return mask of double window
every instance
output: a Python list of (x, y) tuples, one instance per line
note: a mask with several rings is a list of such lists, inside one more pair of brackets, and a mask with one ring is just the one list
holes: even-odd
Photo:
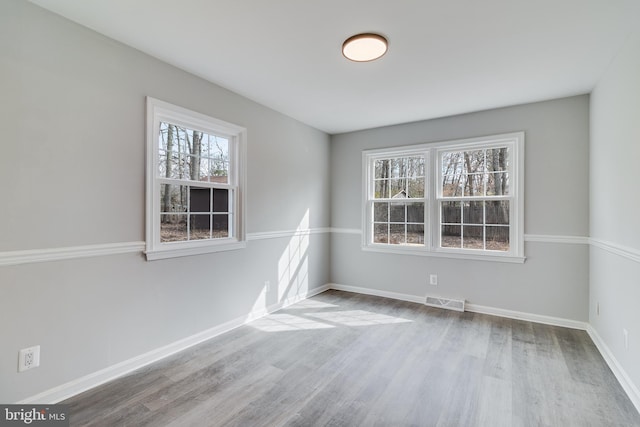
[(364, 184), (363, 247), (368, 250), (470, 258), (520, 262), (524, 260), (523, 229), (523, 165), (524, 133), (510, 134), (397, 148), (364, 151), (363, 156)]
[(242, 213), (244, 140), (246, 135), (244, 128), (151, 98), (147, 98), (147, 226), (146, 255), (149, 260), (240, 248), (244, 246)]

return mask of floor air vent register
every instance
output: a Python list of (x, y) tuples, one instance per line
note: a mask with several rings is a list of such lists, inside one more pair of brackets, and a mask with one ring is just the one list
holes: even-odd
[(434, 307), (447, 309), (462, 312), (464, 312), (465, 306), (465, 301), (452, 299), (427, 296), (426, 298), (425, 305)]

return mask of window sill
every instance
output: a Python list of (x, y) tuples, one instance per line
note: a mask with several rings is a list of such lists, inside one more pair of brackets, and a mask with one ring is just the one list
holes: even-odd
[(159, 249), (145, 251), (147, 261), (152, 261), (156, 260), (181, 257), (234, 250), (242, 249), (246, 247), (246, 241), (238, 241), (234, 239), (227, 242), (211, 243), (182, 247), (180, 243), (176, 244), (177, 247), (170, 247)]
[(384, 253), (406, 255), (412, 255), (432, 257), (443, 258), (461, 259), (470, 260), (495, 262), (510, 263), (524, 263), (527, 257), (502, 254), (498, 253), (494, 254), (490, 253), (468, 253), (444, 251), (430, 251), (421, 247), (406, 247), (398, 246), (390, 247), (386, 245), (365, 245), (361, 247), (363, 251)]

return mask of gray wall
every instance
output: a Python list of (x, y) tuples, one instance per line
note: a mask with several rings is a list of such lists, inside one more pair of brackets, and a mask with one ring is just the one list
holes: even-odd
[[(587, 237), (589, 229), (589, 151), (589, 96), (574, 97), (350, 133), (333, 136), (331, 144), (332, 185), (332, 226), (341, 229), (361, 229), (362, 186), (361, 151), (367, 149), (456, 139), (525, 130), (525, 234), (550, 236), (543, 242), (525, 241), (526, 263), (511, 264), (418, 256), (385, 254), (360, 251), (361, 235), (334, 232), (331, 246), (332, 282), (342, 285), (362, 287), (417, 296), (429, 294), (464, 299), (473, 304), (582, 321), (587, 321), (589, 248), (585, 244), (553, 243), (553, 236)], [(428, 274), (439, 274), (439, 285), (434, 287), (427, 285)]]
[[(0, 252), (144, 241), (144, 162), (145, 96), (152, 96), (248, 128), (247, 233), (329, 227), (329, 136), (239, 96), (20, 0), (0, 1), (0, 123), (1, 135), (0, 175), (2, 208), (0, 212)], [(328, 283), (330, 237), (326, 234), (313, 234), (297, 256), (289, 255), (300, 239), (278, 238), (250, 241), (244, 250), (160, 261), (148, 262), (138, 253), (0, 267), (0, 402), (11, 403), (168, 344)], [(41, 367), (17, 374), (18, 349), (40, 344)], [(263, 290), (266, 279), (277, 285), (270, 293)]]
[[(639, 172), (640, 148), (640, 30), (627, 42), (594, 90), (591, 99), (591, 177), (590, 182), (591, 196), (591, 237), (595, 240), (591, 250), (590, 269), (590, 295), (589, 318), (591, 324), (636, 386), (640, 386), (640, 314), (638, 306), (640, 298), (640, 223), (638, 219), (640, 210)], [(623, 327), (629, 332), (629, 349), (624, 348)], [(600, 306), (600, 313), (595, 312), (598, 302)]]

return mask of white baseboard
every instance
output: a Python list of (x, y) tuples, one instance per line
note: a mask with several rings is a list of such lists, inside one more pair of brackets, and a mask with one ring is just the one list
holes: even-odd
[[(587, 330), (587, 323), (573, 320), (548, 316), (534, 314), (472, 304), (465, 304), (465, 311), (493, 315), (507, 318), (516, 319), (551, 325), (583, 330)], [(377, 296), (417, 303), (424, 303), (426, 296), (419, 296), (392, 292), (366, 288), (360, 287), (349, 286), (332, 283), (328, 285), (332, 289)]]
[(330, 289), (336, 290), (356, 293), (383, 297), (393, 299), (404, 301), (419, 303), (424, 303), (426, 298), (412, 295), (366, 288), (336, 284), (334, 283), (327, 284)]
[(304, 294), (294, 296), (261, 310), (256, 310), (246, 315), (221, 324), (170, 344), (111, 366), (45, 391), (17, 402), (19, 404), (54, 404), (127, 374), (133, 371), (191, 347), (271, 313), (310, 297), (330, 289), (328, 285), (312, 289)]
[(640, 391), (638, 388), (629, 377), (626, 372), (619, 363), (611, 351), (594, 328), (590, 325), (588, 325), (587, 332), (610, 368), (628, 396), (638, 411), (640, 413)]
[(568, 319), (522, 312), (474, 304), (465, 304), (465, 311), (491, 315), (507, 318), (528, 321), (536, 323), (582, 330), (587, 330), (588, 324), (584, 322)]

